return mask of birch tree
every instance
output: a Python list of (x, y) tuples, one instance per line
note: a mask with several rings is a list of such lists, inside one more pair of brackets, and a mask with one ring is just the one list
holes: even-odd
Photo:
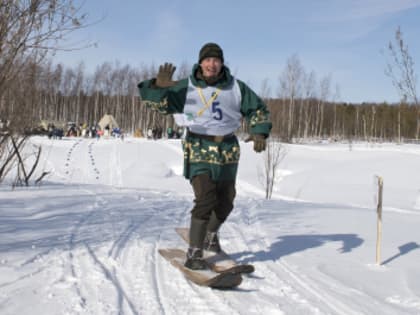
[(308, 74), (305, 73), (303, 83), (303, 88), (304, 102), (302, 108), (303, 106), (303, 125), (304, 123), (303, 132), (303, 138), (306, 139), (308, 138), (311, 123), (311, 119), (310, 102), (314, 99), (315, 95), (316, 76), (314, 71), (312, 71)]
[(303, 67), (298, 56), (294, 55), (287, 60), (286, 68), (280, 78), (280, 84), (283, 97), (287, 98), (288, 102), (287, 132), (287, 140), (291, 141), (292, 137), (292, 133), (294, 125), (295, 114), (295, 105), (296, 99), (301, 91), (301, 81), (303, 73)]
[(324, 122), (324, 105), (328, 98), (330, 93), (331, 78), (330, 74), (329, 76), (324, 77), (320, 82), (319, 88), (320, 92), (318, 99), (317, 107), (316, 124), (316, 133), (319, 138), (321, 138), (323, 134)]

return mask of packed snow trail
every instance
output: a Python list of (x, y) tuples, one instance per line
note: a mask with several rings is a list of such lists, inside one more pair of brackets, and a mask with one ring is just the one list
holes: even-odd
[[(389, 229), (384, 255), (387, 265), (373, 266), (375, 216), (365, 207), (353, 207), (350, 203), (306, 202), (290, 199), (264, 200), (257, 181), (251, 181), (244, 168), (238, 179), (238, 192), (235, 208), (221, 232), (221, 246), (238, 261), (255, 265), (256, 273), (245, 277), (239, 289), (223, 291), (199, 287), (189, 282), (158, 254), (158, 248), (186, 247), (173, 228), (188, 225), (193, 196), (189, 183), (182, 178), (182, 153), (179, 141), (115, 140), (68, 139), (45, 144), (52, 146), (44, 163), (54, 173), (42, 186), (13, 190), (0, 190), (0, 314), (260, 314), (386, 314), (420, 314), (420, 292), (415, 280), (420, 274), (416, 262), (419, 258), (418, 233), (419, 216), (413, 208), (406, 212), (388, 212), (386, 217), (394, 227)], [(248, 147), (244, 146), (245, 163), (249, 157)]]

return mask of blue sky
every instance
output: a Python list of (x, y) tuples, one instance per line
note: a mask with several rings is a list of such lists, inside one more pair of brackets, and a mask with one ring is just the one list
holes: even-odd
[(102, 18), (100, 22), (72, 35), (71, 41), (88, 40), (96, 42), (98, 46), (78, 51), (57, 53), (54, 61), (73, 66), (83, 61), (88, 72), (93, 72), (96, 66), (106, 61), (127, 63), (134, 67), (162, 63), (168, 61), (178, 65), (184, 62), (191, 64), (197, 62), (199, 48), (207, 42), (216, 42), (223, 48), (226, 62), (236, 76), (247, 83), (258, 93), (264, 79), (268, 79), (274, 97), (279, 91), (279, 77), (284, 70), (288, 59), (296, 53), (306, 72), (315, 71), (318, 80), (331, 74), (332, 88), (339, 87), (339, 100), (345, 102), (382, 101), (393, 102), (398, 101), (398, 95), (385, 73), (387, 44), (392, 40), (396, 29), (400, 26), (412, 57), (415, 61), (416, 73), (420, 74), (420, 0), (297, 0), (293, 1), (279, 0), (240, 1), (228, 0), (203, 1), (199, 0), (156, 0), (152, 1), (134, 0), (86, 0), (83, 7), (93, 21)]

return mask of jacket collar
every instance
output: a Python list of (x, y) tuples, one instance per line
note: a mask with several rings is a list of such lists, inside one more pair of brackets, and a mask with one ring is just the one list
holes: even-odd
[[(222, 70), (221, 70), (223, 74), (221, 78), (213, 85), (212, 86), (219, 88), (225, 88), (229, 86), (232, 82), (233, 81), (233, 77), (230, 72), (230, 69), (224, 65), (223, 64)], [(192, 74), (190, 75), (190, 79), (193, 85), (199, 87), (204, 88), (208, 86), (207, 82), (203, 79), (201, 79), (199, 75), (197, 75), (198, 71), (201, 71), (199, 64), (195, 64), (192, 70)]]

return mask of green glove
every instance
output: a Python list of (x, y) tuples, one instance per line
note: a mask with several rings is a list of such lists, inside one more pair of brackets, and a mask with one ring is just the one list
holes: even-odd
[(264, 135), (260, 134), (252, 134), (254, 135), (250, 135), (245, 141), (246, 142), (253, 141), (254, 143), (254, 151), (256, 151), (258, 153), (264, 151), (266, 148), (266, 139)]
[(172, 77), (176, 69), (177, 68), (170, 63), (165, 63), (159, 67), (159, 69), (156, 80), (155, 84), (157, 87), (164, 88), (174, 86), (177, 82), (172, 80)]

